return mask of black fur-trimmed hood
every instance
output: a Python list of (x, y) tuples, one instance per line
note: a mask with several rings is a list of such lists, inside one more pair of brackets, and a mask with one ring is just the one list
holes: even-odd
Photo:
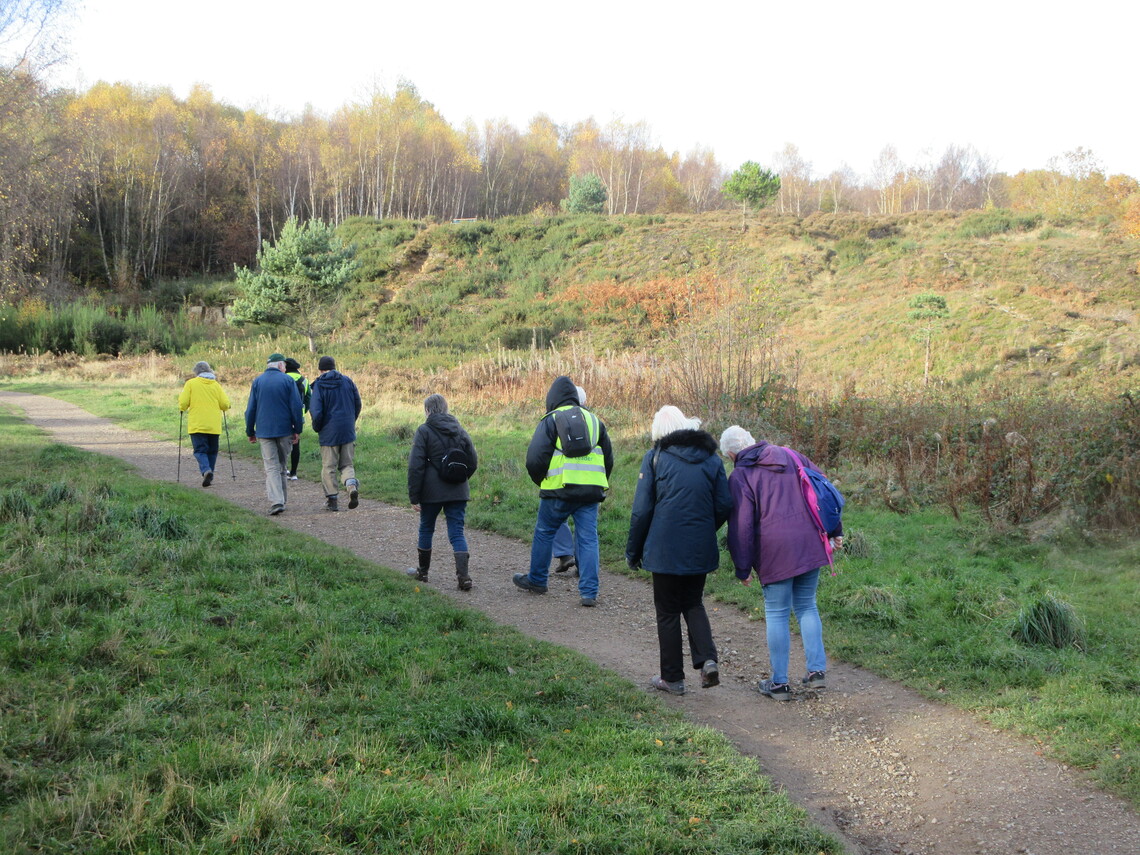
[(697, 429), (682, 429), (668, 434), (657, 441), (656, 448), (663, 453), (668, 452), (689, 461), (700, 462), (717, 453), (718, 447), (716, 439), (706, 431)]

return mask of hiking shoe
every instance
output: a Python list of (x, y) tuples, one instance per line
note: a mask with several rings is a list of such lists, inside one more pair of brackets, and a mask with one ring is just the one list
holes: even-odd
[(354, 482), (349, 485), (350, 488), (349, 493), (349, 501), (348, 508), (353, 509), (357, 508), (359, 504), (359, 499), (358, 484)]
[(268, 512), (269, 516), (273, 516), (281, 514), (285, 510), (284, 505), (277, 504), (271, 506)]
[(203, 487), (207, 487), (211, 485), (213, 478), (214, 474), (212, 470), (208, 470), (203, 474), (202, 485)]
[(294, 473), (289, 473), (287, 477), (289, 481), (294, 481), (298, 480), (298, 476)]
[(701, 688), (710, 688), (720, 684), (718, 664), (715, 660), (707, 660), (701, 668)]
[(783, 701), (787, 701), (791, 700), (791, 692), (790, 687), (787, 683), (775, 684), (771, 679), (765, 679), (760, 681), (757, 688), (760, 693), (775, 700)]
[(596, 599), (588, 597), (582, 597), (579, 604), (583, 607), (596, 607)]
[(810, 671), (801, 680), (802, 685), (808, 688), (817, 689), (826, 688), (826, 675), (824, 671)]
[(686, 692), (685, 685), (683, 680), (673, 682), (664, 680), (661, 676), (654, 676), (650, 682), (651, 687), (657, 690), (676, 695), (684, 695)]
[(559, 556), (559, 563), (555, 570), (556, 573), (564, 573), (572, 569), (577, 569), (577, 560), (571, 555), (569, 556)]
[(513, 575), (512, 579), (514, 584), (521, 589), (536, 594), (545, 594), (547, 591), (547, 586), (540, 586), (533, 583), (529, 578), (528, 574), (519, 573)]
[(339, 510), (338, 505), (338, 497), (334, 495), (335, 496), (327, 496), (326, 501), (325, 510), (328, 511), (335, 512)]

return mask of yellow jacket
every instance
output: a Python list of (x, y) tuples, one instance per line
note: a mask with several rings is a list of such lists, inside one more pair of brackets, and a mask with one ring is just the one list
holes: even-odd
[(181, 411), (189, 411), (187, 434), (199, 433), (220, 435), (222, 431), (222, 412), (229, 409), (231, 404), (220, 384), (214, 379), (199, 376), (190, 379), (185, 384), (179, 396), (179, 407)]

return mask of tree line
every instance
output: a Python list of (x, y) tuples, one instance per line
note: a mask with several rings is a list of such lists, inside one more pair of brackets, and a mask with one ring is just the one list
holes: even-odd
[[(712, 211), (734, 204), (723, 189), (731, 175), (709, 148), (671, 154), (655, 143), (649, 124), (589, 119), (563, 126), (540, 114), (523, 130), (501, 120), (452, 126), (409, 82), (324, 116), (311, 111), (283, 119), (219, 102), (204, 85), (180, 100), (169, 89), (98, 83), (83, 92), (51, 89), (26, 63), (0, 68), (0, 299), (53, 292), (66, 286), (94, 286), (130, 293), (158, 279), (225, 273), (253, 261), (263, 240), (274, 240), (289, 219), (336, 224), (352, 216), (443, 221), (554, 212), (582, 176), (594, 176), (605, 190), (602, 211), (606, 215)], [(904, 163), (888, 145), (864, 177), (845, 167), (821, 177), (791, 144), (767, 161), (780, 186), (771, 204), (800, 217), (816, 211), (856, 211), (889, 214), (928, 209), (960, 210), (992, 206), (1039, 211), (1052, 218), (1110, 217), (1140, 234), (1140, 185), (1130, 176), (1105, 176), (1092, 153), (1082, 149), (1064, 154), (1042, 170), (1004, 175), (970, 146), (954, 146), (922, 163)]]

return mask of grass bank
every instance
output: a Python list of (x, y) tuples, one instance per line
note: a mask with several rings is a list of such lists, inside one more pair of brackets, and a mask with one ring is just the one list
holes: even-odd
[(716, 732), (691, 726), (652, 697), (574, 654), (497, 626), (402, 577), (192, 490), (142, 481), (117, 462), (51, 443), (8, 412), (0, 412), (0, 534), (6, 546), (0, 576), (0, 840), (3, 851), (163, 852), (731, 853), (841, 852)]
[[(853, 501), (845, 514), (850, 550), (840, 558), (837, 575), (827, 577), (820, 593), (830, 652), (1035, 739), (1054, 757), (1087, 771), (1104, 785), (1140, 806), (1140, 547), (1132, 538), (1101, 545), (1077, 535), (1031, 540), (1025, 527), (991, 526), (968, 512), (956, 517), (938, 509), (901, 514)], [(519, 407), (483, 415), (458, 414), (477, 440), (481, 460), (467, 516), (470, 525), (525, 540), (531, 535), (537, 499), (522, 462), (538, 410)], [(135, 428), (176, 440), (176, 384), (159, 372), (151, 383), (132, 378), (80, 385), (61, 379), (9, 383), (9, 387), (57, 395)], [(366, 413), (360, 427), (356, 468), (369, 497), (405, 504), (406, 454), (423, 410), (385, 397)], [(624, 414), (602, 410), (614, 437), (617, 462), (612, 489), (599, 517), (603, 565), (624, 572), (623, 552), (637, 467), (648, 440), (646, 426)], [(761, 618), (761, 592), (735, 585), (726, 556), (710, 583), (711, 595)], [(1025, 636), (1018, 627), (1055, 602), (1075, 633), (1056, 647), (1053, 639)], [(236, 411), (231, 421), (235, 453), (255, 455), (244, 439), (241, 417), (245, 387), (229, 385)], [(302, 472), (315, 480), (319, 455), (312, 433), (303, 437)]]

